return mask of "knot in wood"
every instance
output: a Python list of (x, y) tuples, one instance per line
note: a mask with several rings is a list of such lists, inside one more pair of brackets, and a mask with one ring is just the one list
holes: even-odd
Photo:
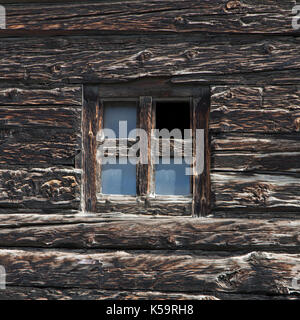
[(198, 52), (195, 50), (189, 50), (185, 52), (185, 55), (188, 60), (192, 60), (196, 57)]
[(18, 89), (11, 89), (13, 90), (9, 91), (6, 95), (8, 99), (10, 99), (11, 102), (16, 102), (18, 99), (19, 92)]
[(59, 73), (61, 69), (61, 66), (57, 64), (58, 65), (53, 65), (51, 68), (51, 72), (54, 73)]
[(226, 5), (226, 9), (229, 10), (233, 10), (239, 8), (241, 5), (240, 1), (234, 0), (227, 2)]
[(151, 56), (152, 56), (152, 52), (146, 50), (138, 54), (137, 58), (136, 58), (139, 62), (144, 63), (146, 61), (150, 60)]
[(91, 63), (87, 63), (85, 66), (84, 71), (88, 73), (94, 72), (93, 65)]
[(243, 281), (243, 279), (247, 273), (247, 270), (238, 269), (229, 272), (225, 272), (221, 274), (217, 277), (217, 280), (221, 287), (229, 289), (232, 289), (238, 287)]
[(180, 16), (174, 18), (174, 23), (178, 25), (182, 25), (187, 23), (187, 20), (184, 18)]
[(243, 190), (250, 194), (250, 199), (248, 199), (254, 203), (257, 203), (266, 205), (267, 202), (269, 197), (270, 190), (270, 186), (266, 184), (261, 183), (257, 183), (256, 185), (249, 187), (247, 187)]
[(300, 131), (300, 117), (299, 117), (295, 119), (294, 122), (296, 129), (296, 131)]
[(269, 44), (265, 44), (263, 47), (265, 53), (267, 54), (271, 54), (275, 49), (275, 47), (273, 45)]
[(226, 98), (231, 99), (233, 98), (233, 93), (229, 91), (228, 93), (227, 91)]

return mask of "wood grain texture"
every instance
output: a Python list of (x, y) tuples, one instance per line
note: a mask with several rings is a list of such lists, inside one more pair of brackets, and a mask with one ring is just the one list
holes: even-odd
[(82, 211), (91, 212), (96, 212), (96, 206), (97, 200), (96, 196), (97, 190), (97, 186), (100, 181), (100, 169), (97, 163), (96, 155), (97, 147), (96, 136), (101, 127), (100, 107), (99, 88), (98, 86), (87, 86), (89, 85), (83, 87), (83, 101), (82, 124), (82, 162), (83, 166), (82, 193), (83, 200), (82, 201)]
[(80, 127), (81, 112), (78, 109), (69, 107), (54, 107), (50, 106), (44, 107), (11, 107), (4, 106), (0, 108), (0, 128), (14, 128), (18, 127), (27, 128), (56, 128), (75, 129), (79, 129)]
[[(275, 86), (262, 88), (258, 87), (243, 87), (245, 86), (227, 87), (213, 87), (211, 101), (211, 114), (210, 129), (216, 132), (238, 132), (243, 131), (251, 133), (253, 132), (272, 133), (279, 133), (300, 132), (300, 117), (299, 96), (297, 87), (286, 87), (280, 88)], [(279, 95), (281, 98), (281, 102), (279, 102)]]
[[(83, 30), (130, 31), (162, 31), (181, 32), (194, 31), (228, 33), (277, 33), (298, 34), (291, 26), (291, 10), (296, 2), (290, 0), (283, 3), (268, 1), (261, 2), (256, 0), (224, 1), (202, 1), (180, 0), (175, 1), (166, 0), (162, 1), (143, 1), (135, 2), (131, 1), (117, 2), (100, 2), (61, 4), (29, 4), (21, 6), (7, 4), (7, 30), (35, 30), (39, 31), (60, 30), (70, 31)], [(1, 34), (7, 34), (4, 29)]]
[(263, 86), (251, 86), (239, 85), (233, 86), (212, 86), (212, 105), (216, 108), (220, 106), (226, 107), (231, 109), (235, 108), (242, 109), (271, 109), (278, 108), (285, 109), (292, 112), (299, 110), (300, 98), (300, 87), (296, 85), (282, 86), (271, 86), (267, 85)]
[(86, 289), (80, 289), (76, 288), (72, 289), (54, 288), (22, 287), (6, 287), (5, 291), (1, 290), (0, 293), (0, 300), (298, 300), (298, 294), (281, 295), (243, 294), (222, 293), (217, 292), (212, 295), (202, 294), (177, 293), (175, 292), (149, 291), (118, 291), (108, 290)]
[(193, 100), (193, 109), (191, 123), (192, 121), (193, 139), (193, 157), (199, 157), (195, 148), (200, 148), (200, 143), (196, 141), (196, 130), (200, 129), (204, 130), (204, 137), (201, 152), (204, 152), (203, 165), (203, 170), (201, 173), (197, 172), (197, 162), (201, 160), (196, 158), (196, 168), (194, 164), (192, 182), (193, 194), (193, 216), (205, 216), (211, 213), (211, 189), (210, 176), (211, 160), (209, 140), (209, 130), (211, 94), (209, 86), (203, 89), (200, 97)]
[(283, 210), (289, 210), (299, 212), (300, 200), (300, 180), (298, 175), (282, 175), (274, 173), (272, 174), (262, 174), (249, 173), (249, 174), (234, 172), (211, 173), (213, 196), (214, 200), (213, 203), (214, 209), (220, 209), (225, 208), (234, 210), (235, 208), (244, 209), (245, 212), (252, 209), (261, 210)]
[[(27, 38), (1, 39), (1, 50), (3, 57), (0, 63), (0, 79), (5, 80), (33, 82), (61, 82), (94, 83), (108, 81), (121, 81), (138, 79), (147, 76), (167, 77), (200, 74), (204, 76), (211, 75), (221, 75), (265, 72), (291, 70), (298, 70), (300, 66), (298, 56), (299, 38), (274, 36), (270, 38), (255, 35), (246, 37), (242, 36), (230, 35), (224, 37), (213, 35), (208, 36), (192, 34), (182, 35), (165, 34), (121, 35), (104, 35), (84, 37), (55, 37)], [(295, 72), (291, 74), (291, 78), (295, 78)], [(18, 59), (21, 54), (22, 60)]]
[(174, 76), (171, 78), (171, 82), (178, 85), (196, 84), (205, 85), (210, 85), (214, 86), (219, 85), (250, 85), (254, 86), (261, 85), (261, 86), (266, 85), (298, 85), (300, 80), (299, 70), (273, 70), (272, 71), (264, 70), (257, 72), (250, 73), (244, 72), (232, 74), (225, 74), (221, 75), (211, 74), (206, 74), (199, 72), (192, 73), (180, 76)]
[(275, 220), (265, 219), (204, 218), (198, 219), (190, 218), (160, 217), (152, 218), (143, 216), (112, 213), (104, 217), (100, 215), (58, 215), (18, 214), (0, 215), (0, 247), (51, 248), (96, 249), (121, 249), (125, 250), (134, 249), (162, 250), (171, 249), (202, 250), (213, 252), (265, 251), (300, 253), (299, 229), (300, 225), (300, 220), (279, 219)]
[(0, 87), (0, 105), (15, 105), (19, 106), (28, 105), (57, 105), (82, 106), (82, 95), (80, 86), (71, 86), (51, 87), (43, 85), (22, 85), (14, 84), (14, 86), (5, 85), (1, 84)]
[(80, 175), (69, 169), (47, 168), (46, 169), (0, 170), (0, 204), (1, 212), (5, 211), (26, 212), (31, 210), (45, 213), (50, 212), (71, 209), (79, 209), (80, 192), (79, 194)]
[(136, 169), (136, 181), (137, 195), (142, 196), (147, 195), (155, 190), (151, 190), (151, 179), (153, 179), (153, 173), (154, 175), (152, 160), (151, 151), (151, 131), (154, 127), (154, 123), (152, 117), (153, 112), (152, 107), (152, 96), (141, 96), (140, 99), (138, 109), (138, 121), (137, 128), (144, 130), (147, 134), (147, 143), (145, 143), (144, 139), (140, 139), (140, 155), (139, 155), (141, 162), (137, 164)]
[(230, 152), (214, 153), (212, 157), (212, 170), (223, 171), (227, 171), (236, 172), (234, 171), (251, 172), (267, 171), (276, 172), (300, 172), (300, 148), (297, 152), (285, 152), (263, 153), (254, 152), (252, 153), (233, 151), (235, 152)]
[[(213, 295), (199, 294), (171, 293), (173, 292), (145, 291), (123, 291), (83, 289), (73, 288), (75, 289), (65, 289), (61, 288), (57, 289), (53, 288), (22, 287), (21, 287), (6, 287), (6, 289), (0, 291), (0, 300), (220, 300)], [(296, 297), (292, 297), (283, 297), (283, 299), (292, 299)], [(243, 295), (238, 296), (234, 298), (241, 299)], [(224, 294), (223, 296), (225, 300)]]
[[(292, 278), (299, 278), (300, 252), (299, 226), (300, 222), (300, 139), (300, 74), (299, 45), (300, 33), (291, 28), (291, 10), (297, 1), (249, 0), (221, 0), (201, 1), (183, 0), (99, 1), (77, 2), (66, 0), (3, 0), (7, 13), (7, 30), (0, 30), (1, 50), (0, 71), (0, 262), (7, 270), (7, 290), (0, 290), (0, 299), (263, 299), (299, 299), (300, 290), (292, 285)], [(209, 133), (211, 141), (211, 216), (192, 219), (192, 199), (174, 202), (164, 199), (148, 199), (142, 196), (132, 202), (97, 199), (99, 172), (95, 158), (97, 145), (95, 137), (101, 125), (98, 97), (100, 91), (101, 97), (158, 96), (162, 98), (179, 97), (197, 97), (199, 87), (211, 85), (212, 92)], [(149, 189), (148, 185), (138, 193), (145, 195)], [(93, 214), (82, 213), (82, 209), (99, 213)], [(140, 179), (147, 173), (142, 169)], [(84, 200), (80, 188), (83, 183)], [(81, 183), (81, 167), (84, 173)], [(86, 206), (81, 208), (80, 199)]]
[(0, 132), (0, 164), (1, 168), (19, 166), (25, 167), (32, 166), (45, 167), (53, 165), (66, 165), (75, 167), (75, 158), (81, 151), (81, 138), (80, 133), (73, 129), (31, 128), (15, 127), (17, 128), (1, 129)]
[(247, 254), (226, 256), (208, 255), (204, 252), (178, 251), (109, 251), (100, 253), (82, 254), (74, 252), (60, 251), (7, 250), (3, 249), (0, 252), (0, 263), (6, 267), (7, 275), (6, 281), (8, 286), (31, 286), (61, 288), (82, 288), (112, 290), (138, 290), (142, 288), (146, 291), (152, 291), (181, 292), (188, 291), (192, 293), (205, 291), (207, 295), (214, 292), (237, 293), (244, 293), (287, 294), (299, 293), (299, 288), (294, 287), (291, 280), (299, 277), (299, 268), (300, 254), (273, 253), (267, 252), (252, 252)]
[(114, 199), (98, 200), (97, 203), (97, 212), (101, 213), (120, 212), (126, 214), (133, 214), (153, 216), (159, 215), (162, 216), (166, 215), (169, 216), (192, 216), (192, 200), (188, 198), (186, 199), (166, 200), (168, 199), (160, 200), (144, 197), (137, 197), (132, 199), (127, 200), (126, 198), (124, 199), (112, 200)]
[(299, 84), (294, 86), (266, 86), (264, 89), (263, 98), (264, 96), (264, 107), (267, 108), (271, 108), (275, 106), (279, 107), (280, 108), (286, 108), (291, 111), (295, 111), (300, 109), (300, 88)]
[(277, 134), (265, 134), (253, 133), (255, 134), (243, 133), (242, 135), (238, 133), (220, 133), (222, 134), (211, 135), (211, 148), (214, 152), (223, 151), (239, 151), (255, 153), (266, 153), (271, 152), (275, 153), (294, 152), (300, 152), (300, 135), (296, 133), (291, 135)]

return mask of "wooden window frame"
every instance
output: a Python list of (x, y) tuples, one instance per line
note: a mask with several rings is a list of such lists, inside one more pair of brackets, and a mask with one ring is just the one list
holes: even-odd
[[(113, 84), (83, 85), (82, 137), (82, 211), (95, 213), (120, 212), (136, 214), (143, 214), (205, 216), (210, 213), (210, 159), (209, 136), (210, 88), (206, 86), (182, 85), (173, 85), (165, 80), (140, 80), (135, 82), (123, 84)], [(151, 131), (155, 123), (155, 101), (189, 101), (191, 110), (191, 126), (193, 134), (193, 150), (195, 146), (195, 129), (204, 129), (204, 169), (202, 174), (193, 174), (191, 181), (191, 196), (172, 196), (154, 195), (154, 167), (150, 151), (148, 155), (148, 164), (136, 164), (136, 196), (116, 195), (101, 195), (101, 165), (97, 161), (96, 156), (98, 144), (96, 138), (98, 131), (103, 127), (103, 111), (105, 101), (137, 101), (137, 128), (141, 128), (148, 132), (148, 151), (151, 147)]]

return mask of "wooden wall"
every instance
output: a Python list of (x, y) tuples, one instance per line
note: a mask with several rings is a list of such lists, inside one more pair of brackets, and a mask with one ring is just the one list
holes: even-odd
[[(168, 298), (227, 299), (298, 298), (300, 290), (291, 286), (292, 279), (300, 276), (300, 240), (299, 236), (300, 190), (300, 31), (292, 30), (291, 11), (296, 1), (256, 0), (167, 0), (90, 1), (45, 0), (41, 1), (1, 0), (7, 11), (7, 28), (0, 31), (0, 262), (7, 268), (8, 289), (0, 292), (0, 299), (45, 297), (50, 299), (93, 298)], [(81, 213), (81, 171), (78, 165), (81, 153), (82, 84), (139, 83), (149, 77), (181, 87), (187, 84), (210, 85), (212, 94), (210, 117), (212, 216), (206, 219), (145, 217), (140, 215), (86, 215)]]

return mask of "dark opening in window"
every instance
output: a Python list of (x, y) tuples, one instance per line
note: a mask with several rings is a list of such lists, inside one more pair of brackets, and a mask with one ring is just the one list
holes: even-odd
[(158, 101), (156, 104), (156, 129), (167, 129), (170, 131), (176, 128), (181, 130), (182, 136), (185, 129), (190, 129), (190, 103), (185, 101), (181, 102), (168, 101), (162, 102)]
[[(190, 182), (190, 176), (185, 174), (185, 169), (190, 166), (187, 165), (182, 157), (182, 152), (177, 157), (179, 161), (174, 161), (174, 155), (171, 155), (171, 159), (164, 163), (164, 156), (159, 157), (159, 162), (155, 166), (155, 193), (158, 195), (191, 195)], [(176, 137), (170, 136), (170, 138), (183, 139), (185, 135), (184, 129), (191, 129), (190, 120), (190, 103), (186, 101), (157, 101), (155, 110), (156, 128), (159, 130), (166, 129), (170, 132), (175, 129), (179, 129), (181, 133), (181, 137)], [(156, 137), (162, 137), (160, 134)]]

